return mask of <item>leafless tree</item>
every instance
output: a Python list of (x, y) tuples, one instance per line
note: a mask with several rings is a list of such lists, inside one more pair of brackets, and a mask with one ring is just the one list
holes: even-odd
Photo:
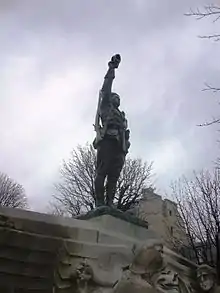
[[(187, 16), (192, 16), (199, 20), (206, 18), (210, 18), (213, 22), (217, 22), (220, 18), (220, 6), (211, 4), (212, 5), (207, 5), (202, 8), (196, 8), (195, 10), (191, 9), (189, 10), (191, 11), (185, 14)], [(203, 36), (199, 36), (200, 38), (211, 39), (218, 41), (220, 40), (220, 34), (216, 33), (218, 34), (212, 34)]]
[(172, 194), (177, 203), (181, 218), (183, 227), (186, 231), (188, 239), (188, 247), (193, 254), (193, 256), (198, 263), (203, 262), (207, 263), (212, 266), (216, 266), (216, 248), (217, 244), (216, 239), (219, 230), (220, 210), (220, 172), (216, 167), (211, 171), (202, 171), (199, 173), (194, 172), (193, 179), (189, 180), (185, 176), (172, 184)]
[(140, 159), (132, 159), (128, 157), (123, 168), (117, 185), (116, 200), (117, 208), (123, 211), (129, 210), (131, 208), (138, 202), (142, 196), (142, 190), (150, 186), (150, 181), (152, 173), (152, 162), (150, 163), (144, 162)]
[(17, 183), (12, 179), (8, 176), (6, 174), (0, 173), (0, 206), (16, 208), (27, 208), (27, 200), (24, 189), (21, 185)]
[[(218, 5), (210, 4), (212, 5), (207, 5), (202, 8), (190, 9), (190, 11), (184, 15), (194, 17), (198, 20), (205, 19), (209, 18), (213, 23), (217, 22), (220, 18), (220, 6)], [(211, 91), (214, 93), (216, 93), (220, 91), (220, 87), (211, 85), (209, 83), (205, 83), (205, 88), (203, 88), (203, 91)], [(219, 41), (220, 39), (220, 35), (219, 33), (216, 33), (212, 34), (199, 36), (200, 38), (205, 39), (210, 39), (215, 41)], [(220, 122), (220, 118), (218, 117), (213, 117), (210, 120), (197, 126), (209, 126), (215, 124), (219, 124)]]
[[(60, 171), (60, 182), (55, 185), (55, 192), (52, 200), (50, 203), (50, 209), (53, 213), (63, 215), (74, 216), (84, 212), (86, 212), (95, 208), (95, 189), (94, 185), (96, 158), (96, 152), (91, 145), (87, 144), (86, 146), (79, 146), (73, 150), (68, 161), (63, 161), (62, 167)], [(152, 163), (142, 162), (142, 159), (135, 159), (127, 158), (119, 179), (118, 181), (116, 194), (114, 203), (117, 208), (123, 211), (129, 210), (140, 198), (142, 195), (142, 189), (150, 185), (151, 174), (152, 172)]]

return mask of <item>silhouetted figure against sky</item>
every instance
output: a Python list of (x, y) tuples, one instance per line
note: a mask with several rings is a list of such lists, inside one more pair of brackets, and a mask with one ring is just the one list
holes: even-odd
[[(119, 66), (121, 59), (120, 55), (117, 54), (111, 58), (111, 60), (108, 64), (108, 70), (105, 76), (103, 85), (100, 91), (99, 100), (95, 124), (96, 137), (93, 143), (94, 146), (97, 150), (97, 160), (95, 184), (96, 198), (96, 206), (101, 206), (105, 205), (112, 206), (115, 194), (117, 182), (125, 160), (126, 155), (130, 146), (129, 138), (130, 132), (127, 128), (127, 122), (124, 112), (119, 110), (120, 102), (120, 96), (116, 93), (112, 92), (112, 86), (115, 75), (115, 69)], [(107, 179), (106, 186), (106, 200), (105, 197), (105, 179)]]

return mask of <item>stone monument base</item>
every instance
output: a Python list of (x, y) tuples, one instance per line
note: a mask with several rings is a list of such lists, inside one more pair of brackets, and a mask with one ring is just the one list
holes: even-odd
[[(95, 292), (112, 292), (114, 286), (122, 278), (124, 271), (128, 270), (133, 261), (135, 255), (139, 248), (148, 246), (159, 240), (154, 233), (149, 230), (147, 223), (139, 220), (129, 214), (123, 213), (114, 209), (102, 208), (93, 211), (76, 219), (66, 218), (16, 209), (6, 208), (0, 208), (0, 292), (29, 292), (42, 293)], [(187, 281), (190, 277), (189, 270), (197, 268), (194, 264), (164, 247), (163, 257), (166, 262), (166, 266), (180, 274)], [(81, 287), (88, 291), (77, 291)]]
[(112, 233), (119, 234), (118, 237), (122, 235), (126, 238), (131, 238), (135, 239), (135, 241), (139, 240), (140, 241), (146, 241), (152, 239), (156, 239), (156, 240), (160, 239), (158, 235), (153, 231), (148, 229), (148, 222), (144, 221), (139, 218), (134, 216), (127, 212), (123, 212), (117, 209), (106, 206), (104, 206), (91, 211), (86, 214), (78, 216), (77, 219), (86, 220), (95, 224), (99, 227), (104, 230)]

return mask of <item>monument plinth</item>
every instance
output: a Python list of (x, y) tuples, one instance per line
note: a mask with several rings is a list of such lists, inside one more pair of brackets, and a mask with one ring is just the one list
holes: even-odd
[[(141, 288), (145, 291), (130, 291), (134, 292), (189, 292), (187, 288), (191, 286), (191, 282), (196, 282), (191, 278), (192, 272), (196, 272), (198, 266), (163, 246), (160, 240), (155, 238), (148, 228), (121, 217), (106, 210), (102, 210), (101, 215), (96, 212), (83, 216), (84, 220), (66, 218), (8, 208), (0, 208), (0, 292), (48, 292), (65, 293), (73, 292), (86, 293), (95, 292), (110, 293), (127, 293), (124, 288)], [(136, 230), (141, 229), (141, 233), (132, 233), (132, 229)], [(160, 291), (159, 288), (167, 288), (165, 291)]]
[(91, 211), (86, 214), (78, 216), (77, 219), (86, 220), (93, 223), (97, 224), (100, 228), (117, 233), (123, 234), (126, 238), (130, 237), (142, 241), (152, 239), (159, 239), (156, 233), (148, 229), (148, 223), (145, 221), (133, 215), (128, 212), (123, 212), (115, 208), (107, 206), (103, 206)]

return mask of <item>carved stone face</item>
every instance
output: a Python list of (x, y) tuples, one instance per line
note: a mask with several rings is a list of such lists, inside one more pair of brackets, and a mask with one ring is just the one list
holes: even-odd
[(214, 286), (214, 276), (205, 271), (204, 272), (200, 271), (202, 272), (198, 272), (197, 277), (198, 277), (199, 285), (202, 290), (206, 292), (210, 291)]
[(118, 94), (114, 93), (113, 92), (111, 98), (113, 106), (116, 108), (118, 108), (120, 105), (120, 98)]
[(155, 282), (155, 287), (160, 291), (162, 290), (171, 293), (179, 293), (179, 281), (178, 274), (175, 272), (168, 270), (164, 271), (158, 276), (158, 277)]

